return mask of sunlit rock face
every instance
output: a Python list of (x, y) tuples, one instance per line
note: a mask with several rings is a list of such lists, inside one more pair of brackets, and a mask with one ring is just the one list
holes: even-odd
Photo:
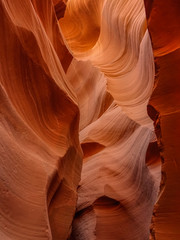
[(153, 130), (152, 122), (147, 113), (147, 106), (154, 84), (154, 61), (150, 38), (146, 26), (146, 19), (143, 1), (84, 1), (80, 0), (76, 1), (70, 0), (67, 4), (65, 15), (59, 22), (68, 47), (74, 58), (67, 71), (67, 76), (77, 95), (80, 112), (80, 133), (79, 138), (84, 154), (81, 181), (78, 188), (78, 198), (76, 214), (73, 223), (71, 239), (89, 240), (94, 239), (149, 239), (150, 226), (153, 206), (156, 200), (159, 189), (160, 175), (160, 161), (159, 152)]
[(149, 105), (149, 114), (154, 121), (159, 147), (161, 151), (162, 165), (162, 171), (161, 192), (157, 203), (154, 210), (152, 232), (152, 239), (165, 240), (176, 240), (180, 239), (180, 206), (179, 202), (180, 198), (180, 146), (179, 142), (180, 134), (180, 129), (179, 125), (180, 121), (180, 73), (179, 69), (180, 59), (179, 41), (180, 33), (180, 17), (179, 13), (180, 9), (180, 1), (155, 1), (145, 1), (148, 20), (148, 27), (151, 35), (156, 65), (156, 71), (155, 88), (151, 97)]
[[(1, 136), (0, 141), (0, 240), (38, 240), (42, 239), (63, 240), (149, 240), (149, 235), (153, 209), (158, 195), (161, 176), (160, 157), (152, 120), (147, 113), (147, 106), (154, 87), (154, 57), (146, 21), (145, 6), (143, 0), (95, 0), (52, 0), (28, 0), (24, 1), (14, 0), (0, 0), (0, 37), (0, 132)], [(151, 228), (154, 229), (154, 221)], [(151, 108), (152, 113), (156, 111)]]
[[(103, 74), (93, 67), (90, 67), (90, 62), (79, 62), (73, 60), (67, 72), (67, 76), (76, 90), (79, 101), (80, 113), (80, 140), (84, 155), (83, 166), (80, 184), (78, 188), (78, 197), (77, 210), (73, 224), (72, 239), (119, 239), (119, 235), (123, 239), (148, 239), (153, 206), (157, 194), (160, 177), (159, 170), (159, 154), (152, 147), (146, 157), (146, 152), (150, 141), (154, 141), (154, 137), (151, 129), (140, 125), (129, 118), (119, 105), (106, 93), (106, 82)], [(74, 81), (75, 71), (79, 77), (79, 83)], [(94, 107), (96, 102), (96, 110)], [(86, 86), (86, 91), (83, 86)]]

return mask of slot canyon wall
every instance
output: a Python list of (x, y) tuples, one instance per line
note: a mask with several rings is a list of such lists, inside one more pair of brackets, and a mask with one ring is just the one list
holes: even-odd
[(162, 240), (180, 240), (180, 208), (178, 203), (180, 199), (179, 180), (179, 129), (180, 89), (178, 64), (179, 60), (179, 16), (180, 4), (177, 0), (164, 2), (160, 0), (54, 0), (0, 0), (0, 137), (0, 240), (144, 240), (153, 239)]
[(145, 1), (148, 21), (148, 26), (152, 40), (152, 44), (154, 53), (156, 69), (155, 88), (152, 94), (149, 105), (149, 115), (155, 122), (155, 128), (162, 161), (162, 179), (160, 188), (161, 190), (160, 195), (154, 210), (153, 219), (153, 226), (152, 231), (153, 239), (168, 240), (170, 239), (175, 240), (180, 239), (180, 204), (179, 206), (180, 196), (180, 145), (179, 141), (180, 135), (180, 130), (179, 126), (180, 122), (180, 72), (179, 68), (180, 60), (179, 40), (180, 34), (180, 18), (179, 13), (180, 9), (180, 5), (179, 1), (156, 1), (158, 0), (150, 1)]

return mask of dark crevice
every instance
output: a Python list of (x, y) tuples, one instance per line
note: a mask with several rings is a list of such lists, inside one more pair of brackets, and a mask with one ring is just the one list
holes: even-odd
[(87, 143), (82, 143), (81, 146), (84, 154), (84, 158), (86, 158), (95, 154), (101, 151), (105, 148), (105, 146), (96, 142), (89, 142)]

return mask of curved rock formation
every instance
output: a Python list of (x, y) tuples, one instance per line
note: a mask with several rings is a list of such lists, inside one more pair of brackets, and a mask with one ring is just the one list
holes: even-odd
[[(154, 136), (152, 122), (148, 116), (146, 108), (154, 83), (154, 62), (150, 39), (146, 27), (146, 22), (143, 1), (84, 1), (80, 0), (76, 1), (71, 0), (67, 3), (67, 7), (64, 18), (60, 19), (60, 24), (69, 48), (75, 58), (71, 63), (67, 72), (68, 79), (73, 86), (78, 98), (80, 113), (80, 140), (84, 155), (83, 166), (80, 184), (78, 190), (78, 197), (77, 210), (73, 224), (73, 229), (71, 239), (90, 239), (148, 239), (153, 206), (159, 190), (160, 176), (160, 160)], [(147, 147), (152, 140), (151, 146)]]
[(0, 80), (1, 86), (0, 91), (1, 107), (0, 136), (0, 220), (0, 239), (4, 240), (35, 239), (67, 239), (76, 206), (77, 195), (76, 191), (80, 178), (82, 156), (78, 138), (79, 113), (76, 97), (71, 87), (67, 82), (64, 70), (68, 65), (68, 53), (63, 41), (51, 1), (7, 1), (1, 0), (0, 5), (0, 14), (1, 18), (0, 31), (1, 38), (0, 45)]
[[(149, 98), (152, 91), (154, 74), (154, 70), (153, 55), (149, 35), (146, 29), (146, 21), (143, 1), (139, 0), (130, 1), (95, 1), (97, 2), (88, 0), (84, 1), (80, 0), (76, 1), (68, 1), (65, 17), (60, 22), (64, 35), (75, 57), (79, 60), (90, 60), (94, 66), (98, 67), (100, 71), (104, 73), (107, 78), (107, 90), (127, 114), (131, 118), (141, 124), (148, 124), (151, 122), (147, 115), (146, 106)], [(87, 12), (91, 12), (91, 16), (88, 15)]]
[[(0, 240), (38, 240), (42, 239), (65, 240), (148, 240), (149, 238), (153, 208), (158, 196), (161, 174), (161, 167), (159, 151), (153, 125), (154, 113), (166, 111), (161, 98), (157, 87), (151, 98), (149, 112), (153, 120), (148, 116), (147, 105), (153, 90), (155, 73), (153, 51), (146, 21), (145, 6), (147, 11), (147, 17), (152, 16), (153, 8), (148, 0), (144, 6), (143, 0), (51, 0), (31, 0), (21, 1), (0, 0), (0, 34), (2, 38), (0, 42), (0, 130), (1, 137), (0, 142)], [(173, 63), (167, 53), (170, 48), (158, 44), (150, 17), (148, 23), (152, 38), (154, 51), (158, 58), (158, 66)], [(160, 220), (156, 217), (152, 224), (152, 232), (158, 232)], [(160, 73), (163, 79), (165, 73), (164, 69)], [(158, 145), (161, 140), (158, 134)], [(170, 104), (167, 111), (172, 110)], [(171, 46), (175, 46), (173, 39)], [(178, 94), (171, 103), (178, 98)], [(179, 58), (177, 54), (173, 59)]]
[[(80, 123), (80, 140), (82, 148), (84, 152), (84, 160), (80, 184), (78, 190), (78, 195), (77, 212), (73, 224), (73, 230), (71, 239), (120, 239), (148, 239), (153, 206), (156, 199), (160, 178), (160, 165), (158, 153), (155, 143), (149, 147), (150, 152), (146, 157), (146, 152), (149, 142), (153, 140), (153, 133), (151, 129), (140, 125), (128, 118), (119, 106), (107, 95), (103, 94), (106, 82), (104, 81), (103, 76), (97, 69), (91, 68), (89, 62), (84, 63), (73, 60), (68, 70), (67, 74), (71, 82), (76, 71), (79, 77), (83, 82), (75, 82), (74, 85), (78, 93), (81, 120)], [(88, 104), (84, 104), (93, 99), (85, 99), (92, 95), (95, 95), (97, 110), (94, 112), (94, 105)], [(106, 106), (102, 115), (100, 106)], [(84, 73), (85, 68), (88, 75)]]

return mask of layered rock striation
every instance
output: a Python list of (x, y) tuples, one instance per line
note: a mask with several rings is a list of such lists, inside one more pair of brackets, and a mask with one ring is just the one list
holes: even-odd
[(80, 179), (82, 160), (82, 152), (80, 148), (78, 136), (79, 122), (79, 112), (76, 96), (72, 88), (67, 82), (65, 72), (69, 64), (71, 57), (64, 44), (51, 0), (43, 1), (17, 1), (2, 1), (0, 3), (0, 14), (1, 18), (0, 29), (0, 114), (0, 228), (0, 239), (5, 240), (11, 239), (15, 240), (24, 239), (30, 240), (51, 239), (67, 239), (71, 229), (71, 225), (76, 206), (77, 196), (76, 190)]
[(42, 239), (65, 240), (149, 240), (150, 230), (152, 239), (179, 240), (179, 201), (178, 142), (179, 96), (178, 66), (179, 62), (178, 21), (179, 2), (140, 0), (68, 0), (45, 0), (41, 1), (35, 0), (0, 0), (0, 37), (0, 199), (0, 240), (38, 240)]
[(160, 158), (153, 127), (152, 122), (147, 113), (147, 105), (154, 86), (154, 61), (150, 38), (146, 25), (146, 17), (143, 1), (90, 1), (72, 0), (67, 3), (65, 15), (59, 22), (68, 47), (74, 58), (67, 71), (67, 75), (77, 94), (80, 112), (80, 141), (84, 154), (81, 181), (78, 188), (78, 198), (76, 214), (73, 223), (71, 239), (133, 239), (149, 239), (149, 233), (153, 207), (159, 191), (160, 177)]

